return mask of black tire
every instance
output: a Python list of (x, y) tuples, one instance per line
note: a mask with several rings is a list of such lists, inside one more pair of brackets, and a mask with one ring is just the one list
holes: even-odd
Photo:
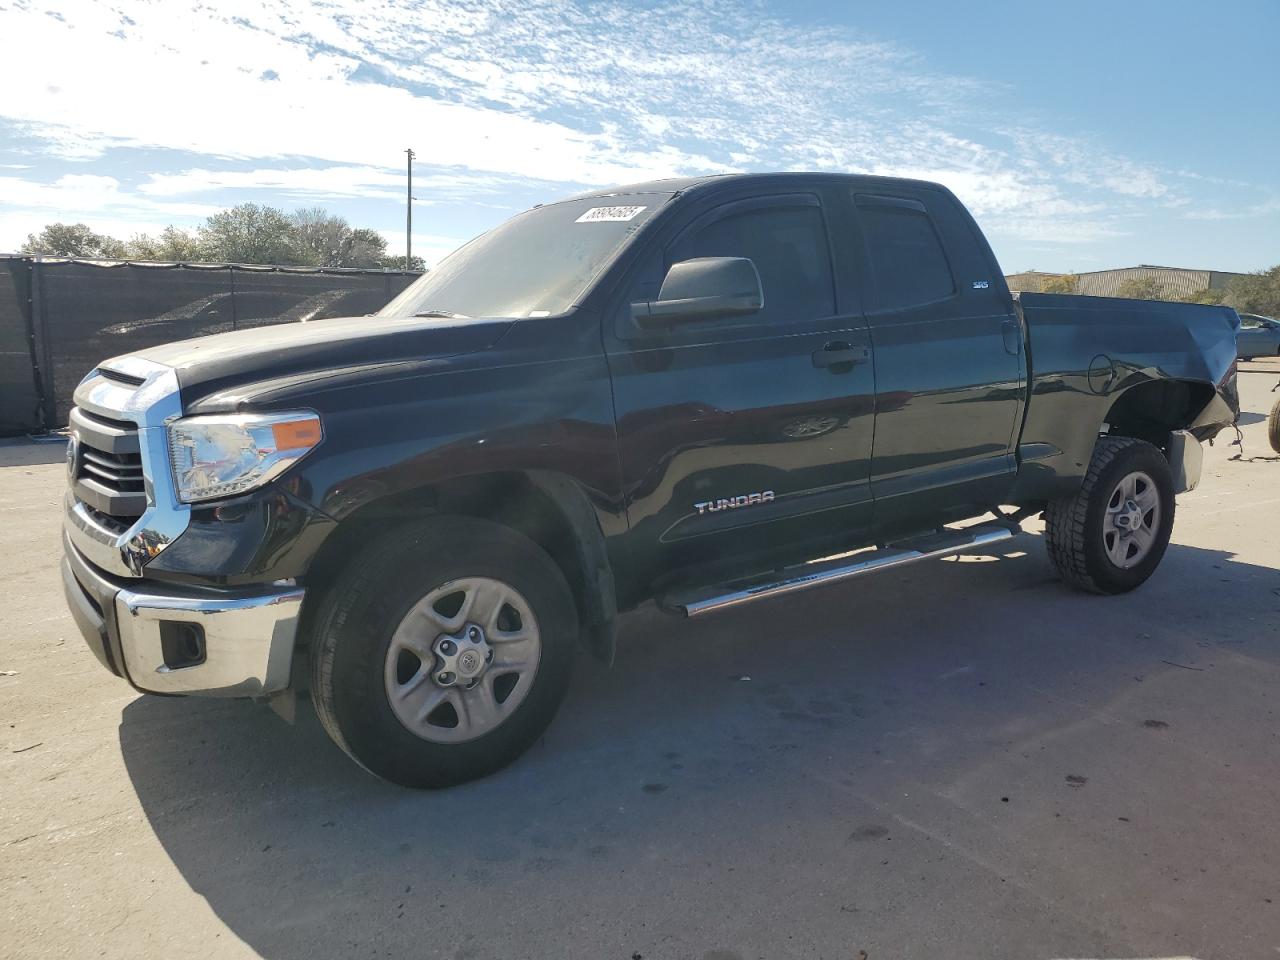
[[(1075, 496), (1051, 501), (1045, 512), (1045, 535), (1049, 556), (1063, 580), (1080, 589), (1099, 594), (1117, 594), (1133, 590), (1147, 580), (1159, 564), (1167, 548), (1174, 522), (1175, 502), (1171, 470), (1161, 451), (1150, 443), (1131, 438), (1103, 436), (1099, 438), (1085, 480)], [(1108, 556), (1104, 540), (1104, 524), (1109, 500), (1122, 479), (1136, 471), (1142, 471), (1154, 481), (1160, 505), (1160, 518), (1155, 530), (1155, 539), (1144, 559), (1126, 570)]]
[(1275, 452), (1280, 453), (1280, 400), (1277, 400), (1270, 412), (1268, 419), (1268, 438), (1270, 445)]
[[(414, 789), (447, 787), (489, 774), (512, 762), (534, 743), (551, 722), (567, 690), (575, 658), (578, 633), (576, 606), (562, 573), (550, 556), (527, 537), (494, 522), (464, 517), (433, 518), (384, 535), (355, 556), (327, 590), (316, 613), (311, 638), (311, 696), (322, 725), (336, 744), (371, 774)], [(393, 632), (411, 608), (434, 588), (463, 577), (490, 577), (518, 589), (537, 619), (542, 651), (528, 693), (505, 721), (479, 738), (459, 743), (436, 743), (412, 733), (393, 713), (384, 682), (384, 663)]]

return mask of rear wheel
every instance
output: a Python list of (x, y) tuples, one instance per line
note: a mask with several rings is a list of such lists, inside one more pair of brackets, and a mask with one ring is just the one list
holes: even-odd
[(329, 590), (316, 617), (312, 641), (312, 697), (324, 728), (339, 746), (370, 772), (401, 785), (440, 788), (488, 774), (514, 760), (542, 734), (554, 715), (567, 688), (576, 648), (576, 609), (567, 584), (552, 558), (523, 535), (491, 522), (469, 518), (438, 518), (386, 535), (357, 556)]
[(1174, 520), (1175, 501), (1170, 466), (1161, 452), (1153, 445), (1133, 438), (1100, 437), (1085, 479), (1076, 496), (1051, 501), (1045, 512), (1048, 553), (1063, 580), (1094, 593), (1115, 594), (1132, 590), (1147, 580), (1159, 564), (1169, 543)]
[(1270, 412), (1268, 419), (1268, 436), (1269, 442), (1273, 450), (1280, 454), (1280, 400), (1277, 400)]

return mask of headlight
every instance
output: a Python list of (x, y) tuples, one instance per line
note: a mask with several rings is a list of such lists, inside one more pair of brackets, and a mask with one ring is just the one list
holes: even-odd
[(323, 439), (320, 418), (310, 411), (289, 413), (196, 416), (175, 421), (168, 426), (169, 451), (179, 500), (189, 503), (238, 494), (268, 483), (316, 446)]

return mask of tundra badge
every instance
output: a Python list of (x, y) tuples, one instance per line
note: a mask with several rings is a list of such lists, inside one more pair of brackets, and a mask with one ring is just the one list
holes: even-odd
[(695, 503), (694, 505), (699, 514), (737, 508), (771, 502), (775, 499), (774, 491), (769, 490), (717, 500)]

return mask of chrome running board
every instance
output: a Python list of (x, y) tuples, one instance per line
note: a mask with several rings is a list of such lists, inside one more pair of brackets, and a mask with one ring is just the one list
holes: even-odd
[(1016, 523), (995, 521), (959, 529), (943, 528), (937, 532), (831, 558), (812, 561), (757, 576), (694, 591), (678, 592), (658, 597), (658, 605), (667, 612), (692, 618), (756, 600), (777, 596), (845, 580), (868, 573), (877, 572), (926, 559), (944, 556), (1010, 539), (1021, 530)]

